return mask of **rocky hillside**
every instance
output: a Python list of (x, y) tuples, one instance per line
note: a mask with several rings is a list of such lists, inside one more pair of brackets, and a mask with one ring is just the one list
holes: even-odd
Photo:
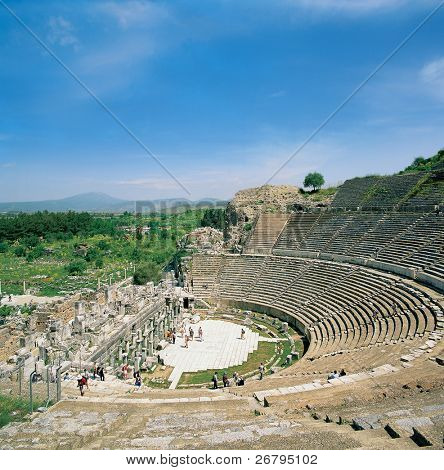
[(236, 246), (244, 243), (258, 215), (262, 213), (267, 213), (289, 212), (293, 210), (299, 210), (321, 206), (329, 205), (334, 193), (330, 195), (322, 196), (322, 192), (313, 194), (303, 193), (298, 187), (290, 185), (281, 185), (277, 186), (269, 185), (242, 190), (236, 193), (234, 198), (227, 204), (224, 237), (227, 248), (235, 248)]
[(220, 253), (223, 248), (223, 236), (222, 232), (210, 227), (203, 227), (194, 230), (183, 237), (179, 242), (179, 248), (183, 250), (201, 253)]

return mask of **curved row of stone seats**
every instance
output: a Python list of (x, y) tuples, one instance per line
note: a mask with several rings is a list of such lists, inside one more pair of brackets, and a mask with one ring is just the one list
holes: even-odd
[(412, 354), (412, 351), (420, 351), (424, 346), (426, 342), (426, 338), (414, 338), (412, 340), (389, 344), (383, 343), (374, 344), (371, 348), (363, 348), (330, 353), (331, 354), (309, 359), (307, 355), (291, 366), (280, 371), (275, 374), (279, 377), (298, 377), (311, 376), (320, 374), (324, 375), (334, 370), (340, 370), (343, 368), (349, 373), (357, 372), (389, 362), (394, 363), (399, 362), (401, 357)]
[(226, 255), (222, 261), (219, 279), (219, 286), (218, 296), (226, 298), (244, 298), (247, 292), (251, 287), (261, 272), (262, 268), (266, 261), (266, 257), (256, 256), (248, 256)]
[(441, 261), (430, 267), (425, 270), (426, 273), (429, 273), (440, 278), (444, 278), (444, 261)]
[(288, 214), (278, 213), (277, 214), (271, 213), (264, 213), (259, 216), (256, 222), (251, 235), (244, 249), (244, 253), (261, 253), (265, 254), (270, 253), (279, 235), (286, 223), (288, 218)]
[(401, 207), (408, 208), (416, 208), (427, 207), (432, 208), (436, 205), (440, 205), (444, 204), (444, 175), (443, 172), (434, 174), (430, 181), (423, 185), (421, 189), (413, 196), (406, 201)]
[(345, 181), (343, 185), (341, 185), (332, 202), (332, 207), (343, 208), (353, 208), (361, 206), (363, 200), (368, 191), (377, 183), (380, 177), (378, 176), (368, 176), (366, 177), (356, 178)]
[(332, 203), (332, 207), (338, 208), (357, 209), (392, 209), (403, 202), (418, 184), (429, 179), (430, 173), (421, 172), (401, 175), (385, 176), (372, 176), (361, 178), (356, 178), (346, 181), (338, 190)]
[[(441, 307), (425, 294), (391, 275), (381, 273), (361, 267), (325, 261), (270, 256), (230, 255), (218, 264), (221, 271), (216, 277), (221, 280), (217, 290), (217, 298), (243, 302), (277, 310), (293, 318), (296, 325), (308, 334), (310, 345), (305, 356), (313, 358), (339, 351), (351, 350), (383, 343), (387, 344), (420, 337), (434, 330), (437, 324), (437, 314), (441, 315)], [(193, 278), (194, 268), (197, 264), (193, 263)]]
[(328, 253), (341, 254), (346, 253), (364, 237), (366, 233), (374, 229), (380, 222), (383, 217), (383, 215), (379, 213), (344, 213), (343, 215), (347, 220), (347, 222), (342, 229), (335, 234), (324, 248)]
[[(406, 268), (418, 270), (433, 270), (433, 265), (442, 263), (444, 259), (444, 217), (431, 213), (410, 213), (396, 212), (388, 214), (376, 214), (361, 212), (353, 213), (325, 213), (320, 215), (299, 213), (291, 215), (273, 250), (274, 254), (293, 254), (297, 256), (298, 252), (329, 253), (333, 255), (344, 255), (356, 258), (370, 259)], [(294, 227), (309, 226), (302, 238), (301, 233), (295, 238)], [(308, 217), (307, 224), (303, 221)]]
[(381, 177), (374, 187), (369, 190), (362, 204), (362, 209), (381, 208), (393, 208), (403, 201), (418, 183), (428, 177), (428, 173), (421, 172), (401, 175), (397, 175)]
[(322, 214), (320, 213), (296, 213), (290, 215), (287, 222), (274, 247), (274, 248), (287, 249), (290, 247), (294, 249), (300, 249), (300, 244), (307, 236), (315, 225), (316, 225)]
[(264, 305), (269, 305), (284, 292), (287, 290), (296, 277), (301, 276), (312, 264), (305, 259), (289, 258), (283, 263), (281, 258), (269, 256), (266, 261), (263, 269), (261, 275), (253, 285), (249, 293), (249, 297), (250, 301)]
[(352, 256), (369, 257), (376, 257), (400, 235), (410, 229), (422, 216), (422, 214), (411, 213), (391, 213), (383, 216), (373, 228), (363, 235), (362, 239), (349, 250), (348, 254)]
[[(443, 247), (442, 240), (442, 235), (444, 232), (444, 217), (437, 217), (434, 215), (429, 214), (421, 217), (407, 230), (402, 231), (394, 239), (389, 246), (382, 249), (377, 258), (384, 261), (393, 262), (410, 266), (408, 260), (413, 256), (424, 249), (433, 251), (437, 248)], [(422, 268), (426, 266), (428, 262), (434, 263), (438, 258), (428, 260), (422, 257), (422, 263), (417, 256), (416, 262), (411, 263), (413, 267), (418, 267)]]
[(197, 298), (205, 298), (212, 297), (216, 281), (216, 278), (220, 271), (222, 259), (220, 256), (210, 255), (203, 256), (194, 256), (192, 263), (193, 263), (192, 270), (193, 274), (192, 279), (192, 286), (193, 292)]

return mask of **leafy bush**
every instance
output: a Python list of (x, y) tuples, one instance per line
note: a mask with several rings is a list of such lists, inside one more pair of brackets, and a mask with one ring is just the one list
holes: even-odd
[(45, 252), (45, 249), (43, 245), (41, 244), (40, 244), (36, 246), (27, 254), (26, 258), (29, 262), (39, 258), (43, 256)]
[(27, 251), (25, 247), (21, 245), (18, 245), (18, 246), (14, 248), (14, 254), (19, 257), (25, 257), (27, 253)]
[(428, 158), (420, 157), (415, 158), (412, 164), (399, 173), (401, 174), (406, 173), (426, 171), (430, 171), (436, 169), (440, 169), (444, 168), (444, 150), (440, 150), (437, 154), (432, 157)]
[(87, 269), (87, 265), (86, 261), (82, 260), (76, 260), (71, 262), (66, 266), (66, 268), (67, 272), (72, 275), (75, 274), (82, 274)]
[(149, 261), (142, 264), (137, 267), (134, 274), (133, 279), (135, 285), (144, 285), (148, 282), (151, 281), (156, 284), (160, 281), (161, 277), (161, 271), (158, 265), (151, 261)]
[(10, 306), (4, 305), (2, 306), (0, 306), (0, 317), (6, 317), (12, 314), (14, 310), (14, 308)]
[(4, 242), (0, 242), (0, 253), (6, 253), (8, 251), (9, 247), (8, 243)]

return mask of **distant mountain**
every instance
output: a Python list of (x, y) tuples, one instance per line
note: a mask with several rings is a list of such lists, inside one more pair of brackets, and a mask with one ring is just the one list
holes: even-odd
[[(27, 212), (27, 213), (40, 211), (61, 212), (71, 211), (82, 212), (92, 212), (121, 213), (126, 211), (133, 212), (136, 210), (136, 201), (125, 200), (112, 197), (104, 193), (91, 192), (76, 195), (62, 199), (24, 202), (10, 202), (0, 203), (0, 213), (14, 212)], [(176, 208), (216, 206), (221, 207), (226, 205), (226, 201), (211, 198), (207, 198), (196, 201), (192, 201), (182, 198), (147, 200), (139, 204), (144, 212), (163, 210), (168, 210)]]

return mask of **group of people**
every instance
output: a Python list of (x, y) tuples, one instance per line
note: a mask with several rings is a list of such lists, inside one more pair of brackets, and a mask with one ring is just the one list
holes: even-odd
[[(89, 380), (91, 379), (93, 380), (100, 379), (100, 381), (105, 381), (105, 371), (102, 365), (98, 366), (95, 364), (92, 370), (88, 371), (85, 367), (82, 373), (77, 376), (77, 387), (79, 388), (81, 396), (83, 396), (85, 386), (89, 391)], [(65, 372), (64, 380), (70, 380), (69, 372)]]
[[(139, 388), (142, 384), (142, 380), (141, 375), (139, 370), (134, 369), (133, 374), (132, 373), (134, 381), (135, 379), (134, 385)], [(124, 380), (128, 380), (128, 378), (130, 374), (130, 368), (129, 364), (123, 364), (122, 369), (121, 367), (123, 381)]]
[[(93, 380), (100, 379), (101, 383), (105, 381), (105, 369), (102, 365), (98, 366), (94, 363), (94, 367), (89, 371), (85, 368), (81, 374), (77, 375), (77, 386), (80, 390), (80, 394), (82, 398), (85, 393), (85, 386), (89, 391), (89, 380), (91, 379)], [(68, 372), (66, 372), (62, 380), (70, 380), (71, 378)]]
[[(179, 331), (179, 332), (184, 340), (184, 344), (183, 347), (188, 348), (188, 346), (189, 342), (194, 340), (195, 333), (191, 325), (187, 327), (187, 325), (183, 324), (182, 325)], [(199, 326), (198, 333), (198, 337), (199, 341), (203, 342), (203, 330), (201, 326)]]
[(173, 330), (167, 330), (167, 332), (165, 334), (165, 338), (169, 343), (174, 344), (175, 344), (176, 340), (176, 328), (171, 329)]
[(328, 380), (345, 376), (346, 374), (345, 370), (343, 369), (339, 372), (335, 370), (329, 374), (327, 378)]
[[(230, 380), (226, 371), (222, 374), (222, 379), (223, 387), (227, 387), (231, 386), (231, 384), (238, 386), (243, 386), (245, 383), (245, 379), (236, 372), (233, 373), (232, 382)], [(219, 381), (218, 375), (217, 371), (215, 371), (212, 378), (213, 388), (214, 389), (218, 389), (219, 385), (218, 383)]]

